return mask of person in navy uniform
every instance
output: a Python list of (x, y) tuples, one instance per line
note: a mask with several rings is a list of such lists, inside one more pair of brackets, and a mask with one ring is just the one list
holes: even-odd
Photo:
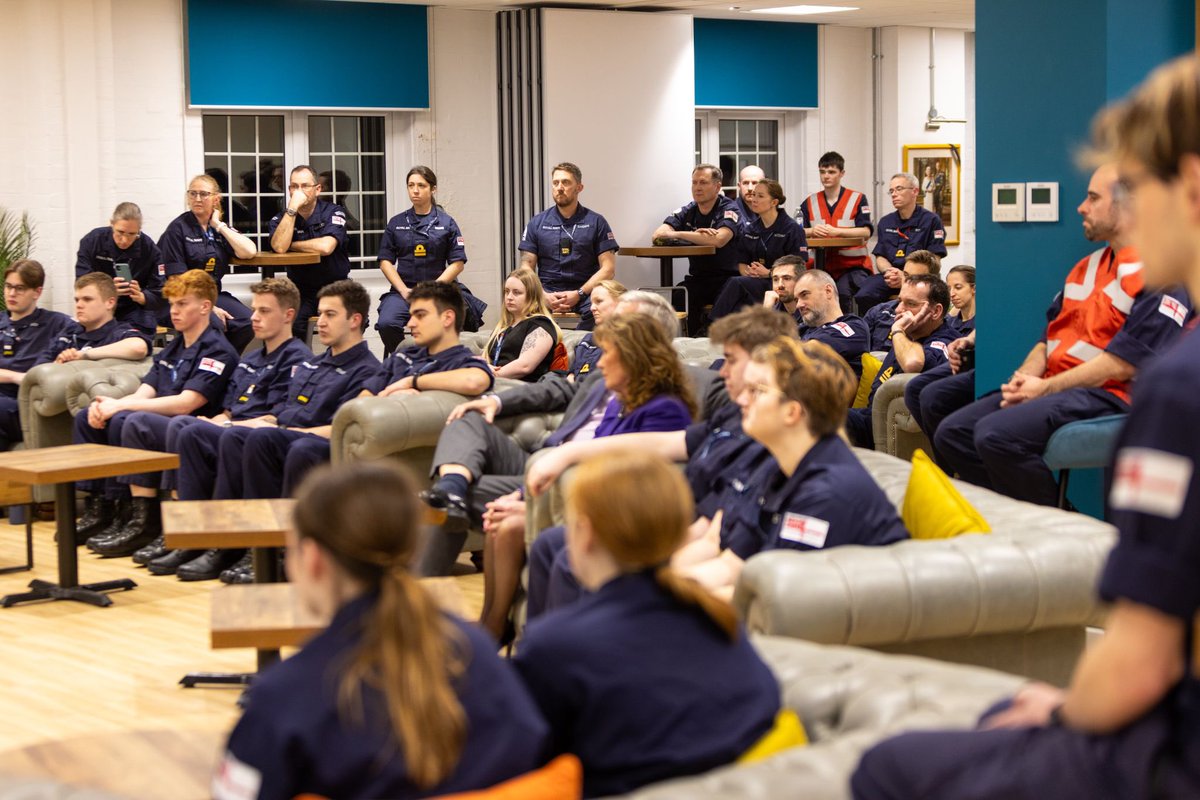
[(811, 270), (803, 273), (797, 281), (794, 288), (798, 313), (801, 319), (799, 334), (802, 341), (816, 340), (827, 344), (844, 359), (857, 378), (861, 378), (862, 368), (861, 360), (863, 353), (869, 351), (869, 338), (866, 323), (860, 318), (851, 314), (843, 314), (836, 282), (830, 274), (820, 270)]
[[(253, 338), (249, 309), (230, 293), (221, 289), (223, 278), (229, 271), (230, 258), (251, 258), (258, 253), (254, 242), (225, 223), (222, 216), (220, 187), (215, 179), (207, 174), (193, 177), (186, 194), (188, 209), (169, 224), (158, 241), (167, 276), (174, 276), (189, 270), (202, 270), (216, 282), (219, 294), (213, 309), (213, 327), (224, 332), (233, 348), (240, 353)], [(169, 306), (162, 304), (158, 320), (166, 326), (170, 323)]]
[[(238, 355), (222, 333), (210, 325), (210, 316), (217, 300), (217, 284), (205, 271), (191, 270), (169, 278), (162, 293), (170, 304), (172, 325), (179, 333), (157, 356), (135, 393), (119, 398), (100, 396), (75, 416), (73, 438), (74, 443), (98, 443), (164, 451), (166, 431), (171, 418), (177, 415), (218, 413), (228, 382), (238, 362)], [(109, 499), (92, 529), (77, 530), (77, 536), (92, 534), (85, 540), (90, 549), (105, 557), (129, 556), (161, 534), (161, 517), (157, 494), (162, 476), (156, 472), (125, 477), (77, 482), (80, 489)], [(100, 527), (107, 519), (111, 524)]]
[(918, 184), (916, 177), (909, 173), (898, 173), (891, 178), (888, 191), (895, 211), (886, 215), (879, 221), (877, 243), (872, 252), (878, 272), (864, 280), (854, 296), (859, 314), (865, 314), (871, 307), (887, 300), (892, 293), (899, 289), (903, 279), (901, 272), (908, 254), (918, 250), (927, 250), (941, 258), (947, 255), (944, 226), (938, 215), (917, 204)]
[(320, 254), (320, 263), (289, 266), (286, 273), (301, 291), (301, 306), (293, 326), (296, 338), (306, 337), (309, 318), (318, 315), (318, 301), (320, 290), (333, 282), (349, 278), (350, 264), (347, 248), (347, 214), (343, 206), (320, 199), (322, 187), (314, 169), (307, 164), (292, 168), (288, 187), (289, 197), (287, 207), (271, 219), (269, 224), (270, 246), (275, 253), (285, 253), (290, 251)]
[[(863, 319), (870, 333), (870, 352), (886, 352), (892, 349), (891, 330), (896, 318), (899, 299), (882, 302), (873, 306), (864, 313)], [(926, 250), (919, 250), (908, 254), (905, 259), (903, 268), (898, 277), (902, 280), (906, 275), (927, 274), (940, 277), (941, 259), (936, 255)], [(957, 326), (957, 320), (949, 314), (954, 304), (951, 301), (951, 308), (947, 308), (947, 321)], [(887, 277), (890, 281), (896, 275), (889, 273)]]
[[(843, 358), (823, 342), (782, 338), (756, 349), (745, 369), (743, 387), (736, 401), (743, 411), (742, 428), (770, 452), (775, 461), (763, 463), (754, 475), (732, 480), (713, 522), (674, 557), (671, 564), (721, 596), (730, 596), (745, 560), (762, 550), (781, 549), (814, 550), (850, 544), (881, 546), (909, 537), (892, 504), (838, 434), (858, 383)], [(834, 291), (833, 304), (841, 309)]]
[(905, 387), (905, 404), (913, 420), (931, 443), (931, 456), (946, 472), (948, 465), (941, 458), (934, 443), (937, 429), (948, 415), (972, 403), (976, 398), (975, 390), (974, 355), (976, 337), (975, 316), (975, 268), (968, 265), (960, 265), (953, 268), (948, 275), (951, 303), (959, 312), (948, 320), (957, 326), (960, 336), (947, 347), (947, 362), (910, 380)]
[(113, 320), (113, 310), (117, 302), (116, 289), (111, 278), (101, 273), (92, 273), (77, 280), (75, 291), (76, 320), (37, 307), (45, 272), (37, 262), (26, 260), (12, 263), (5, 277), (5, 292), (9, 313), (0, 319), (0, 450), (7, 450), (24, 439), (18, 409), (17, 392), (26, 372), (41, 363), (108, 358), (139, 360), (149, 354), (149, 342), (143, 333), (133, 326)]
[(409, 170), (406, 180), (412, 208), (390, 219), (381, 241), (378, 258), (381, 270), (391, 287), (380, 299), (376, 327), (384, 343), (386, 356), (395, 350), (403, 339), (409, 314), (409, 294), (418, 282), (432, 280), (456, 284), (462, 292), (468, 314), (462, 321), (462, 330), (479, 331), (487, 305), (472, 294), (458, 281), (467, 260), (463, 235), (454, 219), (436, 203), (437, 177), (429, 167), (415, 166)]
[(871, 221), (869, 201), (863, 193), (843, 187), (842, 183), (845, 173), (845, 158), (840, 154), (831, 150), (822, 155), (818, 162), (819, 176), (822, 190), (811, 195), (801, 204), (798, 215), (809, 243), (815, 238), (840, 237), (862, 238), (863, 244), (856, 247), (825, 250), (823, 268), (834, 277), (838, 285), (839, 301), (844, 311), (849, 313), (853, 296), (864, 281), (873, 273), (872, 261), (865, 244), (875, 230)]
[(674, 241), (691, 245), (713, 246), (717, 249), (713, 255), (689, 256), (689, 272), (681, 284), (688, 294), (688, 336), (699, 337), (706, 326), (705, 307), (712, 304), (727, 281), (738, 274), (738, 252), (736, 240), (743, 219), (734, 202), (722, 194), (723, 173), (718, 167), (703, 163), (694, 169), (691, 176), (692, 201), (671, 213), (653, 233), (654, 243)]
[(435, 390), (453, 392), (470, 398), (492, 389), (494, 376), (486, 361), (461, 344), (459, 336), (466, 315), (465, 300), (456, 284), (430, 280), (415, 284), (409, 296), (410, 317), (407, 325), (413, 340), (412, 345), (398, 350), (385, 360), (381, 368), (363, 387), (362, 395), (397, 396)]
[[(142, 232), (142, 211), (133, 202), (122, 202), (115, 208), (109, 225), (93, 229), (81, 239), (77, 254), (76, 278), (98, 271), (115, 279), (119, 298), (116, 307), (116, 319), (134, 325), (145, 334), (154, 336), (157, 326), (157, 311), (161, 305), (161, 292), (166, 272), (165, 264), (153, 239)], [(132, 276), (130, 281), (116, 274), (118, 264)]]
[(552, 169), (551, 178), (554, 206), (534, 216), (525, 227), (519, 247), (522, 266), (536, 271), (543, 285), (551, 311), (555, 313), (576, 313), (580, 315), (579, 330), (593, 330), (594, 322), (590, 307), (590, 294), (595, 285), (615, 277), (615, 257), (619, 246), (611, 229), (604, 217), (582, 206), (577, 200), (584, 187), (581, 170), (574, 163), (562, 162)]
[(1131, 388), (1138, 371), (1178, 338), (1192, 311), (1191, 299), (1179, 289), (1158, 292), (1144, 287), (1141, 256), (1129, 243), (1128, 195), (1113, 164), (1099, 167), (1091, 177), (1085, 199), (1078, 208), (1086, 238), (1108, 243), (1080, 260), (1067, 275), (1064, 286), (1049, 307), (1042, 336), (1005, 383), (946, 417), (938, 426), (934, 445), (941, 460), (964, 480), (1020, 500), (1055, 507), (1059, 501), (1059, 486), (1042, 455), (1053, 432), (1071, 422), (1128, 412)]
[(287, 570), (300, 602), (309, 613), (331, 622), (296, 654), (260, 673), (248, 693), (245, 711), (229, 737), (225, 753), (211, 782), (214, 800), (289, 800), (303, 795), (355, 800), (387, 797), (402, 800), (483, 789), (539, 767), (547, 742), (548, 727), (518, 676), (481, 631), (444, 611), (407, 570), (421, 534), (415, 481), (406, 470), (385, 460), (316, 469), (301, 485), (287, 542)]
[(758, 215), (758, 219), (743, 225), (738, 238), (738, 271), (741, 277), (734, 277), (727, 282), (714, 303), (709, 315), (711, 320), (716, 320), (745, 306), (760, 304), (766, 291), (771, 288), (770, 268), (779, 257), (786, 255), (800, 256), (806, 262), (808, 255), (805, 236), (802, 227), (781, 208), (787, 200), (782, 187), (776, 180), (764, 179), (755, 186), (750, 198), (751, 209)]
[(743, 225), (755, 220), (759, 217), (750, 207), (749, 199), (758, 183), (767, 177), (765, 173), (758, 165), (749, 165), (740, 170), (735, 198), (733, 199)]
[(576, 470), (567, 492), (567, 550), (574, 572), (590, 593), (575, 603), (530, 622), (514, 664), (550, 726), (550, 753), (574, 753), (583, 762), (584, 798), (627, 793), (652, 782), (701, 773), (736, 760), (772, 728), (780, 708), (779, 684), (751, 645), (732, 608), (674, 571), (667, 561), (686, 538), (694, 510), (687, 484), (678, 470), (661, 456), (629, 449), (614, 455), (589, 459)]
[[(206, 500), (214, 498), (218, 447), (223, 436), (247, 432), (253, 426), (269, 424), (264, 418), (279, 412), (286, 400), (293, 370), (303, 361), (313, 357), (307, 345), (292, 336), (292, 323), (300, 302), (299, 291), (289, 279), (277, 276), (251, 285), (252, 328), (263, 347), (253, 349), (239, 362), (230, 380), (218, 413), (211, 416), (177, 416), (169, 421), (165, 439), (165, 451), (180, 454), (180, 466), (173, 481), (164, 481), (163, 489), (175, 489), (179, 500)], [(210, 580), (238, 560), (245, 550), (167, 550), (161, 537), (132, 554), (135, 562), (147, 565), (148, 571), (157, 575), (175, 574), (183, 581)]]
[(898, 305), (899, 312), (894, 321), (891, 330), (892, 349), (887, 353), (872, 384), (866, 407), (850, 409), (846, 422), (846, 429), (851, 442), (857, 446), (874, 449), (874, 442), (872, 417), (872, 402), (880, 385), (900, 373), (922, 373), (933, 369), (946, 362), (948, 345), (959, 337), (956, 327), (946, 320), (945, 311), (949, 304), (949, 293), (945, 283), (934, 275), (918, 274), (907, 276), (900, 290)]
[(791, 255), (778, 258), (770, 269), (771, 288), (763, 295), (762, 306), (791, 316), (799, 326), (801, 322), (795, 290), (798, 275), (805, 270), (806, 259)]
[[(1198, 646), (1200, 541), (1195, 521), (1200, 517), (1200, 429), (1189, 422), (1198, 415), (1200, 339), (1190, 330), (1137, 377), (1129, 417), (1118, 439), (1108, 517), (1120, 534), (1099, 580), (1099, 597), (1112, 604), (1101, 640), (1085, 650), (1066, 690), (1034, 682), (984, 715), (978, 730), (911, 733), (879, 743), (864, 755), (850, 783), (857, 800), (898, 800), (972, 797), (976, 800), (1187, 798), (1200, 797), (1200, 650)], [(1104, 160), (1119, 164), (1120, 178), (1132, 193), (1132, 243), (1141, 257), (1145, 283), (1155, 289), (1183, 284), (1191, 296), (1200, 296), (1200, 250), (1197, 246), (1197, 219), (1200, 214), (1200, 101), (1200, 68), (1193, 53), (1160, 68), (1130, 99), (1102, 113), (1095, 127)]]
[(253, 427), (245, 437), (223, 437), (219, 451), (218, 496), (223, 486), (236, 498), (278, 498), (291, 496), (306, 472), (314, 466), (329, 460), (333, 416), (340, 406), (359, 395), (364, 387), (380, 372), (380, 362), (370, 351), (363, 337), (370, 306), (369, 294), (363, 286), (349, 279), (333, 282), (319, 291), (317, 335), (327, 349), (323, 355), (297, 364), (290, 382), (287, 403), (270, 424)]
[[(576, 343), (569, 371), (566, 376), (567, 380), (573, 382), (582, 380), (589, 376), (593, 370), (597, 369), (602, 350), (594, 341), (593, 332), (589, 332)], [(597, 325), (602, 324), (615, 310), (618, 303), (627, 290), (625, 286), (616, 280), (606, 280), (596, 285), (591, 294), (592, 312)]]
[[(683, 431), (634, 433), (562, 444), (532, 463), (526, 473), (526, 487), (535, 496), (546, 492), (567, 468), (587, 458), (612, 454), (628, 448), (651, 452), (676, 462), (686, 461), (685, 475), (695, 502), (696, 530), (707, 530), (731, 484), (750, 475), (773, 458), (761, 444), (743, 431), (741, 409), (734, 403), (725, 403), (704, 419), (695, 422)], [(708, 332), (713, 343), (722, 346), (723, 357), (719, 373), (728, 397), (737, 398), (743, 390), (745, 368), (754, 350), (779, 338), (796, 338), (796, 327), (789, 317), (762, 307), (750, 307), (716, 321)], [(583, 591), (563, 559), (563, 532), (561, 528), (543, 532), (535, 542), (530, 557), (527, 613), (535, 617), (549, 607), (559, 607), (575, 600)], [(484, 624), (499, 636), (508, 613), (499, 619), (484, 620)], [(524, 557), (524, 532), (522, 527), (519, 543)], [(513, 577), (511, 591), (515, 593), (517, 577)]]

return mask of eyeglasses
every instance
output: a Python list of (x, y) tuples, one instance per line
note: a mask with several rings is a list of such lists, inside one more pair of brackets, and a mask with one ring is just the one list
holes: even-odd
[(292, 183), (287, 187), (291, 191), (302, 190), (307, 191), (321, 185), (319, 184), (308, 183), (300, 184)]
[(214, 192), (193, 190), (188, 190), (187, 194), (190, 199), (207, 199), (213, 196)]
[(891, 195), (898, 194), (911, 191), (916, 191), (916, 187), (906, 187), (888, 188), (888, 194)]
[(5, 282), (4, 287), (5, 292), (10, 292), (14, 294), (23, 294), (28, 291), (32, 291), (32, 287), (21, 285), (16, 285)]

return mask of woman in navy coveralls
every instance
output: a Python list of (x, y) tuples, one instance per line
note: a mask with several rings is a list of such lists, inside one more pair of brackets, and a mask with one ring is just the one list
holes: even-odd
[(462, 291), (467, 309), (464, 321), (464, 331), (479, 331), (486, 304), (474, 296), (458, 281), (467, 261), (464, 237), (455, 220), (434, 202), (438, 185), (435, 173), (426, 166), (413, 166), (405, 177), (411, 208), (389, 220), (381, 242), (378, 257), (380, 268), (391, 287), (379, 300), (377, 328), (385, 347), (385, 355), (393, 352), (404, 338), (406, 324), (409, 318), (408, 295), (417, 283), (428, 280), (456, 283)]
[(530, 624), (515, 664), (550, 725), (552, 751), (577, 754), (584, 767), (584, 797), (625, 793), (651, 782), (703, 772), (734, 761), (770, 729), (781, 704), (778, 683), (748, 641), (731, 608), (670, 568), (667, 560), (684, 539), (693, 514), (690, 492), (681, 472), (660, 456), (632, 450), (583, 462), (574, 475), (567, 494), (567, 548), (572, 567), (591, 594)]
[(300, 652), (262, 673), (249, 691), (247, 709), (231, 735), (211, 788), (216, 799), (287, 800), (308, 793), (341, 800), (390, 798), (396, 800), (482, 789), (538, 767), (545, 744), (547, 727), (511, 666), (499, 659), (487, 635), (443, 611), (407, 570), (418, 536), (416, 484), (402, 467), (384, 462), (359, 462), (337, 468), (319, 466), (299, 486), (293, 529), (288, 534), (287, 569), (300, 601), (314, 614), (333, 617), (327, 628), (307, 643)]
[[(1200, 470), (1200, 428), (1193, 422), (1200, 411), (1200, 338), (1190, 331), (1141, 373), (1134, 388), (1130, 415), (1117, 444), (1108, 516), (1120, 533), (1099, 581), (1099, 596), (1113, 604), (1103, 638), (1083, 654), (1066, 691), (1043, 684), (1030, 684), (982, 717), (980, 731), (910, 733), (884, 742), (866, 753), (851, 781), (855, 798), (1089, 798), (1200, 798)], [(1147, 287), (1164, 288), (1183, 284), (1193, 297), (1200, 297), (1200, 62), (1191, 54), (1157, 71), (1130, 99), (1103, 113), (1095, 126), (1100, 159), (1116, 164), (1132, 199), (1132, 241), (1142, 257)]]

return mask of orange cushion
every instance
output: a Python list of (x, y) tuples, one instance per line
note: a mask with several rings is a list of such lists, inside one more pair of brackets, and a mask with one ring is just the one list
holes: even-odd
[(518, 776), (488, 789), (440, 796), (437, 800), (576, 800), (582, 797), (582, 764), (576, 756), (564, 753), (540, 769)]

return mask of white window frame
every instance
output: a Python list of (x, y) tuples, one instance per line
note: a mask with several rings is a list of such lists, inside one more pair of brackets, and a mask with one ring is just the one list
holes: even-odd
[[(727, 109), (698, 109), (695, 114), (701, 125), (701, 161), (719, 166), (720, 150), (720, 136), (719, 125), (721, 120), (768, 120), (777, 122), (777, 156), (780, 176), (788, 176), (788, 128), (785, 111), (774, 111)], [(736, 186), (738, 175), (725, 175), (725, 187)]]
[[(284, 119), (284, 160), (286, 169), (308, 161), (308, 119), (309, 115), (332, 116), (384, 116), (384, 135), (386, 194), (385, 223), (390, 217), (408, 207), (407, 189), (403, 182), (405, 173), (415, 161), (417, 128), (415, 111), (393, 111), (373, 109), (306, 109), (302, 110), (271, 108), (191, 108), (185, 113), (184, 148), (188, 176), (204, 173), (203, 115), (208, 114), (239, 116), (283, 115)], [(363, 254), (357, 261), (361, 263), (374, 263), (374, 254)]]

